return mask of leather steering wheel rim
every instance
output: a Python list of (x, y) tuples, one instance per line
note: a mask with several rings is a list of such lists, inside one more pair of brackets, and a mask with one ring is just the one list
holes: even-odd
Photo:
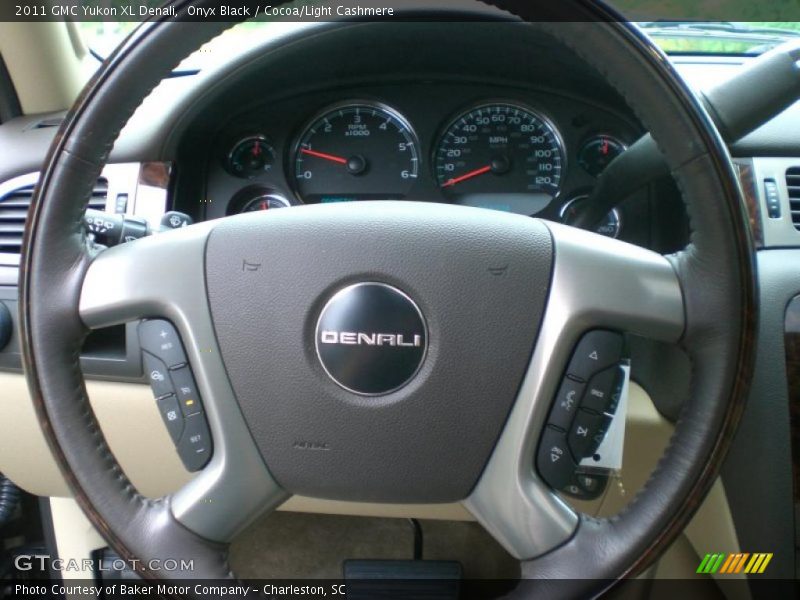
[[(691, 392), (668, 449), (647, 485), (619, 516), (601, 521), (582, 516), (572, 536), (552, 551), (522, 562), (523, 578), (558, 580), (549, 591), (555, 596), (582, 596), (601, 592), (616, 580), (636, 573), (654, 559), (683, 529), (712, 484), (741, 415), (752, 370), (756, 306), (754, 252), (740, 190), (727, 150), (700, 103), (678, 78), (663, 55), (632, 27), (599, 4), (577, 0), (560, 3), (558, 8), (523, 1), (497, 0), (492, 3), (527, 21), (572, 21), (531, 23), (579, 55), (621, 93), (657, 141), (683, 194), (692, 225), (691, 245), (669, 258), (682, 288), (686, 324), (680, 342), (692, 361)], [(48, 443), (80, 506), (121, 557), (142, 563), (157, 555), (193, 559), (194, 573), (141, 570), (146, 578), (190, 576), (217, 579), (233, 577), (226, 561), (226, 544), (206, 540), (175, 519), (168, 499), (148, 500), (137, 493), (109, 450), (90, 407), (78, 358), (87, 329), (79, 309), (83, 281), (95, 257), (89, 249), (82, 228), (82, 215), (95, 182), (119, 132), (140, 103), (170, 69), (186, 55), (230, 25), (223, 23), (184, 25), (164, 22), (140, 29), (107, 60), (68, 115), (50, 151), (29, 218), (22, 257), (20, 318), (24, 363), (33, 401)], [(177, 0), (171, 3), (180, 15), (188, 2)]]

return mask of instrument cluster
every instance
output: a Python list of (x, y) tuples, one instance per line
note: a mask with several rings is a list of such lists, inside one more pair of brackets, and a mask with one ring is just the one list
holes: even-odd
[[(207, 191), (217, 209), (204, 217), (224, 216), (218, 208), (224, 203), (225, 215), (308, 204), (373, 200), (414, 200), (439, 202), (554, 218), (569, 223), (586, 206), (594, 180), (641, 133), (622, 116), (578, 101), (536, 95), (478, 98), (465, 102), (454, 102), (451, 94), (442, 94), (439, 104), (452, 104), (449, 111), (434, 117), (431, 110), (421, 111), (424, 99), (406, 100), (413, 90), (405, 89), (396, 105), (389, 94), (368, 94), (321, 104), (301, 118), (297, 107), (314, 103), (308, 98), (287, 105), (282, 116), (279, 104), (269, 108), (250, 110), (232, 121), (220, 135), (209, 171)], [(597, 231), (617, 238), (622, 228), (622, 216), (614, 210)], [(425, 94), (422, 85), (416, 96)]]

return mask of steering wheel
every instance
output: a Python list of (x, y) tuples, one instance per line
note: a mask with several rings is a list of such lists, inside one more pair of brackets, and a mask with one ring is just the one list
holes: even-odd
[[(78, 503), (121, 558), (136, 559), (144, 578), (230, 578), (225, 548), (238, 531), (294, 494), (360, 501), (422, 503), (463, 501), (488, 531), (520, 560), (523, 579), (539, 579), (538, 592), (571, 597), (595, 594), (648, 565), (685, 526), (715, 478), (742, 411), (752, 367), (756, 301), (752, 243), (738, 183), (727, 150), (703, 108), (676, 75), (665, 57), (634, 28), (597, 3), (575, 0), (553, 3), (492, 1), (577, 54), (619, 91), (657, 142), (682, 193), (691, 223), (691, 244), (670, 257), (581, 230), (539, 220), (478, 209), (408, 202), (315, 206), (228, 218), (94, 252), (85, 238), (81, 220), (92, 188), (119, 132), (143, 99), (181, 59), (230, 24), (154, 22), (129, 38), (100, 69), (69, 114), (50, 151), (29, 220), (22, 260), (21, 315), (25, 370), (44, 433)], [(624, 332), (681, 345), (691, 360), (691, 391), (668, 448), (646, 486), (620, 515), (594, 520), (571, 510), (535, 471), (534, 458), (550, 405), (574, 346), (585, 332), (598, 329)], [(109, 450), (90, 407), (78, 358), (88, 330), (143, 318), (164, 318), (176, 327), (201, 396), (214, 454), (191, 482), (170, 497), (150, 501), (135, 490)], [(150, 560), (191, 558), (194, 571), (148, 570)], [(189, 2), (176, 0), (172, 4), (182, 15)]]

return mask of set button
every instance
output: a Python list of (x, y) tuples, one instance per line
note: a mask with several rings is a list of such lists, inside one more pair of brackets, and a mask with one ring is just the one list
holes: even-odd
[(186, 418), (184, 430), (177, 447), (179, 455), (188, 471), (196, 471), (202, 468), (207, 463), (210, 458), (212, 450), (211, 438), (207, 422), (203, 414), (199, 413)]

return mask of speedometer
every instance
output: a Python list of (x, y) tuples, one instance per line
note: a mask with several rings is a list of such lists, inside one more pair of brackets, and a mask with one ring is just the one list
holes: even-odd
[(308, 126), (298, 142), (294, 161), (296, 192), (305, 203), (320, 203), (359, 200), (393, 200), (405, 198), (417, 177), (419, 170), (419, 156), (415, 135), (403, 117), (387, 106), (359, 101), (330, 108)]
[(526, 107), (509, 103), (494, 103), (476, 107), (454, 119), (442, 135), (435, 152), (435, 171), (437, 182), (443, 194), (453, 202), (531, 215), (545, 208), (560, 192), (565, 159), (563, 144), (555, 127), (543, 116)]

